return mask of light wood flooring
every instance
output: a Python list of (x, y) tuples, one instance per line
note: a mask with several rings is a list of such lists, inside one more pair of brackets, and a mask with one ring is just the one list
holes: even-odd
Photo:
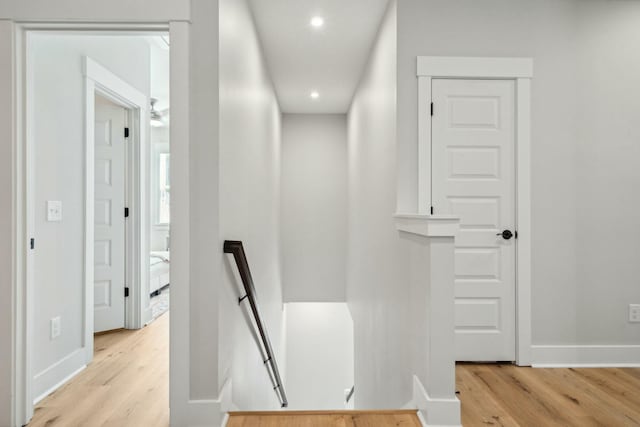
[(41, 401), (35, 409), (35, 414), (28, 427), (92, 427), (97, 426), (130, 427), (169, 427), (169, 313), (165, 313), (145, 328), (136, 331), (124, 330), (95, 336), (94, 344), (95, 352), (93, 362), (83, 371), (64, 386)]
[(549, 426), (574, 427), (605, 427), (640, 426), (640, 369), (545, 369), (521, 368), (510, 365), (488, 365), (458, 364), (457, 369), (457, 388), (462, 405), (462, 420), (465, 427), (484, 426), (501, 426), (544, 427)]
[(422, 427), (415, 410), (412, 411), (303, 411), (269, 412), (241, 412), (231, 413), (227, 427)]
[[(462, 405), (462, 420), (465, 427), (484, 426), (545, 427), (549, 426), (568, 427), (613, 427), (640, 426), (640, 369), (542, 369), (520, 368), (510, 365), (491, 365), (461, 364), (457, 367), (457, 387)], [(106, 426), (129, 427), (169, 427), (168, 388), (169, 331), (168, 312), (140, 331), (120, 331), (95, 337), (95, 360), (82, 372), (63, 387), (39, 403), (29, 427), (83, 427)], [(303, 421), (290, 419), (267, 418), (258, 423), (242, 414), (232, 417), (229, 427), (299, 427), (333, 426), (346, 427), (393, 426), (412, 427), (416, 424), (411, 413), (381, 413), (375, 414), (353, 413), (334, 413), (311, 416)]]

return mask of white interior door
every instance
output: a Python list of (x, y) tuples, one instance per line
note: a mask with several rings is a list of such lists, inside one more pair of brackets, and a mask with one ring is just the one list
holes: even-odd
[(435, 214), (452, 214), (460, 217), (461, 229), (455, 243), (455, 305), (456, 361), (515, 361), (515, 146), (515, 83), (510, 80), (482, 80), (434, 79), (432, 85), (433, 116), (432, 120), (433, 180), (432, 203)]
[(125, 326), (125, 219), (124, 215), (125, 201), (125, 141), (124, 134), (126, 109), (96, 95), (95, 116), (95, 227), (94, 276), (94, 333), (121, 328)]

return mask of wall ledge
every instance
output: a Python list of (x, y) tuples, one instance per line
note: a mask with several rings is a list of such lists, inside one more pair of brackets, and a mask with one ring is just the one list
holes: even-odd
[(417, 235), (425, 237), (455, 237), (459, 229), (459, 218), (455, 216), (445, 215), (431, 215), (409, 214), (396, 214), (394, 217), (397, 230), (403, 232)]

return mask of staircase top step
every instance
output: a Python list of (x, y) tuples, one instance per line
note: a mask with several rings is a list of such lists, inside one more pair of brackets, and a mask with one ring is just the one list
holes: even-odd
[(231, 412), (227, 427), (421, 427), (421, 423), (418, 418), (416, 410), (352, 410), (306, 411), (293, 411), (284, 410), (280, 411)]
[(286, 415), (334, 415), (332, 414), (341, 415), (377, 414), (384, 415), (388, 415), (417, 414), (417, 409), (399, 409), (377, 410), (289, 410), (283, 409), (285, 410), (273, 411), (235, 411), (229, 412), (229, 416), (266, 416), (275, 415), (279, 416)]

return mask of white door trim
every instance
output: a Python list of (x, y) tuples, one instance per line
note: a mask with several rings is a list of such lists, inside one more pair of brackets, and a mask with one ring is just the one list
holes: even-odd
[(95, 130), (95, 95), (99, 94), (127, 110), (127, 120), (130, 133), (126, 151), (126, 203), (130, 211), (130, 215), (126, 225), (126, 284), (130, 289), (129, 297), (125, 302), (125, 329), (139, 329), (149, 320), (144, 291), (148, 281), (148, 272), (146, 268), (148, 255), (148, 229), (147, 225), (146, 186), (148, 147), (147, 135), (148, 111), (148, 99), (144, 94), (89, 57), (85, 57), (83, 64), (85, 80), (85, 242), (85, 270), (84, 274), (85, 286), (85, 342), (92, 345), (86, 345), (87, 363), (93, 358), (93, 323), (94, 301), (93, 295), (94, 267), (94, 182)]
[[(185, 22), (119, 24), (60, 22), (17, 22), (12, 24), (14, 39), (11, 61), (15, 91), (12, 106), (12, 116), (7, 119), (15, 128), (13, 135), (13, 201), (12, 213), (15, 223), (12, 294), (13, 342), (13, 382), (12, 427), (25, 425), (33, 415), (32, 387), (33, 373), (30, 356), (34, 347), (30, 340), (33, 323), (27, 315), (33, 312), (31, 295), (33, 290), (29, 288), (30, 255), (29, 240), (33, 232), (27, 213), (32, 209), (30, 199), (32, 193), (28, 173), (32, 168), (30, 161), (32, 148), (28, 136), (26, 104), (27, 96), (26, 40), (29, 31), (48, 31), (60, 34), (77, 34), (81, 32), (96, 34), (153, 34), (169, 32), (172, 39), (171, 54), (171, 92), (188, 89), (189, 75), (188, 55), (189, 23)], [(189, 322), (179, 321), (180, 316), (171, 316), (171, 409), (178, 414), (186, 413), (189, 403), (189, 359), (188, 346), (173, 339), (178, 336), (189, 338)], [(182, 148), (172, 155), (172, 160), (182, 164), (184, 156), (188, 162), (189, 97), (172, 96), (171, 134)], [(188, 266), (182, 266), (187, 259), (177, 257), (172, 263), (172, 310), (187, 318), (189, 289), (185, 285)], [(172, 203), (172, 214), (179, 219), (188, 218), (189, 206)], [(189, 193), (188, 182), (174, 182), (172, 192), (178, 196)], [(184, 249), (183, 238), (172, 244), (176, 252)], [(188, 231), (182, 226), (170, 230), (173, 235)]]
[(431, 174), (432, 156), (431, 147), (432, 143), (431, 120), (432, 78), (501, 79), (513, 79), (516, 83), (516, 151), (516, 228), (518, 235), (516, 250), (516, 363), (521, 366), (531, 366), (531, 179), (530, 156), (531, 134), (531, 81), (533, 77), (533, 60), (529, 58), (503, 58), (419, 56), (417, 60), (418, 92), (418, 213), (427, 215), (431, 213), (432, 199), (432, 178)]

